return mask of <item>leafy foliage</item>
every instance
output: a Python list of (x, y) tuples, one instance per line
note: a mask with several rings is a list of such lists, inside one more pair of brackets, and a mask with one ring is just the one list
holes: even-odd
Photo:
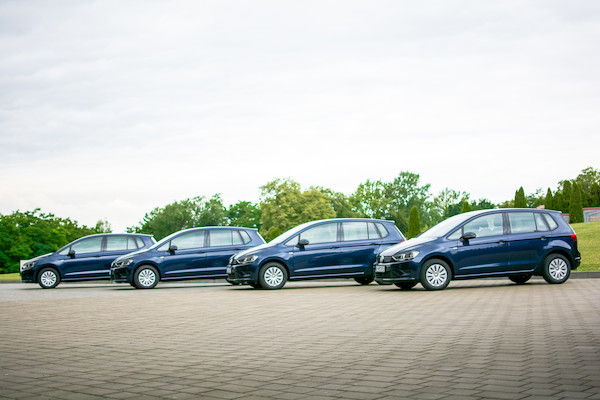
[(516, 192), (515, 194), (514, 205), (515, 208), (526, 208), (527, 206), (527, 202), (525, 196), (523, 187), (520, 187)]
[[(0, 215), (0, 273), (19, 272), (19, 260), (25, 260), (55, 251), (73, 240), (90, 234), (99, 233), (96, 229), (78, 225), (76, 221), (68, 219), (59, 218), (50, 213), (42, 213), (39, 208), (32, 211), (21, 212), (16, 211), (9, 215)], [(99, 222), (98, 226), (104, 226)]]
[(409, 216), (409, 220), (408, 227), (409, 225), (407, 236), (409, 239), (418, 236), (421, 232), (420, 222), (418, 210), (416, 206), (413, 206), (410, 211)]
[(581, 190), (578, 183), (574, 182), (572, 186), (571, 191), (570, 205), (569, 214), (570, 223), (575, 223), (584, 222), (583, 208), (582, 201)]

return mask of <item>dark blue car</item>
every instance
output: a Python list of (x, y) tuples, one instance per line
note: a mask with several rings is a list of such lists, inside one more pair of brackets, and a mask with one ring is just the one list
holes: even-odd
[(309, 222), (296, 227), (282, 234), (267, 244), (236, 254), (230, 261), (227, 271), (229, 282), (248, 284), (256, 288), (278, 289), (284, 286), (287, 280), (298, 280), (332, 278), (354, 278), (359, 284), (368, 284), (374, 280), (373, 264), (378, 253), (385, 248), (403, 241), (404, 237), (392, 221), (364, 219), (332, 219)]
[(256, 229), (231, 227), (203, 227), (184, 230), (174, 233), (147, 249), (122, 256), (114, 261), (111, 268), (111, 277), (113, 282), (127, 282), (137, 288), (147, 289), (154, 288), (159, 281), (194, 279), (204, 279), (227, 278), (226, 269), (229, 258), (234, 254), (248, 248), (266, 243)]
[(76, 281), (106, 279), (110, 279), (110, 265), (119, 256), (152, 246), (156, 242), (152, 236), (140, 234), (99, 234), (84, 237), (74, 241), (55, 252), (37, 257), (24, 263), (20, 271), (23, 282), (37, 282), (43, 288), (54, 288), (62, 281)]
[(579, 266), (581, 259), (577, 246), (577, 237), (570, 225), (565, 222), (560, 212), (534, 209), (496, 209), (470, 212), (454, 216), (431, 228), (417, 237), (383, 251), (378, 257), (376, 265), (376, 281), (383, 284), (392, 282), (402, 289), (410, 289), (420, 282), (425, 289), (432, 290), (444, 289), (452, 279), (464, 279), (486, 277), (505, 276), (517, 284), (524, 284), (534, 275), (540, 275), (549, 283), (563, 283), (568, 279), (570, 272)]

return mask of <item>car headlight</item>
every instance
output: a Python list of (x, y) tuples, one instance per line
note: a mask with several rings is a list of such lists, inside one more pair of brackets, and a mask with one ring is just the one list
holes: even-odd
[(31, 261), (23, 264), (20, 268), (20, 272), (22, 272), (26, 270), (28, 270), (34, 267), (35, 265), (35, 261)]
[(419, 253), (418, 251), (409, 251), (407, 252), (401, 252), (393, 255), (392, 258), (396, 261), (404, 262), (405, 261), (409, 261), (415, 258)]
[(248, 256), (244, 256), (237, 258), (237, 263), (240, 264), (248, 264), (254, 262), (258, 257), (258, 255), (246, 255)]
[(121, 267), (125, 267), (129, 265), (133, 262), (133, 259), (129, 258), (121, 260), (119, 260), (113, 263), (113, 267), (117, 267), (117, 268)]

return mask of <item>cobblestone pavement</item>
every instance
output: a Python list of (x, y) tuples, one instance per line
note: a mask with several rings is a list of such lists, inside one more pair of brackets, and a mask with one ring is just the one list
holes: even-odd
[(506, 280), (455, 281), (443, 292), (427, 292), (418, 287), (405, 293), (392, 286), (361, 286), (348, 282), (325, 282), (293, 283), (276, 292), (217, 284), (160, 284), (155, 290), (135, 290), (126, 285), (96, 284), (62, 284), (55, 290), (43, 290), (34, 285), (0, 284), (0, 398), (35, 398), (86, 399), (90, 398), (175, 399), (200, 398), (218, 399), (257, 398), (302, 399), (348, 398), (353, 399), (600, 399), (600, 279), (579, 279), (552, 286), (536, 278), (525, 285), (515, 285)]

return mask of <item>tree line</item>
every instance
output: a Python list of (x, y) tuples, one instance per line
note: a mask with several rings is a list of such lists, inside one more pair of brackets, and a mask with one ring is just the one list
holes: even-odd
[[(583, 221), (582, 207), (600, 206), (600, 171), (590, 167), (585, 169), (574, 179), (560, 181), (553, 192), (549, 187), (545, 193), (541, 188), (527, 195), (521, 186), (516, 192), (514, 198), (495, 205), (487, 199), (472, 199), (469, 193), (446, 188), (435, 195), (431, 192), (430, 184), (421, 184), (419, 174), (403, 171), (390, 181), (379, 180), (360, 183), (354, 193), (349, 195), (319, 186), (304, 188), (297, 182), (289, 178), (273, 180), (260, 187), (259, 203), (241, 201), (226, 207), (219, 193), (209, 197), (201, 196), (180, 200), (147, 212), (137, 226), (128, 227), (126, 231), (153, 234), (157, 241), (178, 230), (201, 226), (244, 226), (258, 229), (264, 238), (268, 241), (296, 225), (317, 219), (363, 217), (393, 220), (402, 232), (410, 238), (449, 217), (467, 211), (500, 207), (537, 207), (543, 205), (547, 208), (570, 213), (571, 222)], [(109, 221), (99, 221), (95, 227), (79, 226), (76, 221), (56, 217), (52, 214), (44, 214), (38, 209), (31, 212), (15, 212), (9, 215), (0, 215), (0, 272), (17, 272), (19, 260), (27, 259), (56, 250), (76, 238), (94, 233), (111, 232)]]

